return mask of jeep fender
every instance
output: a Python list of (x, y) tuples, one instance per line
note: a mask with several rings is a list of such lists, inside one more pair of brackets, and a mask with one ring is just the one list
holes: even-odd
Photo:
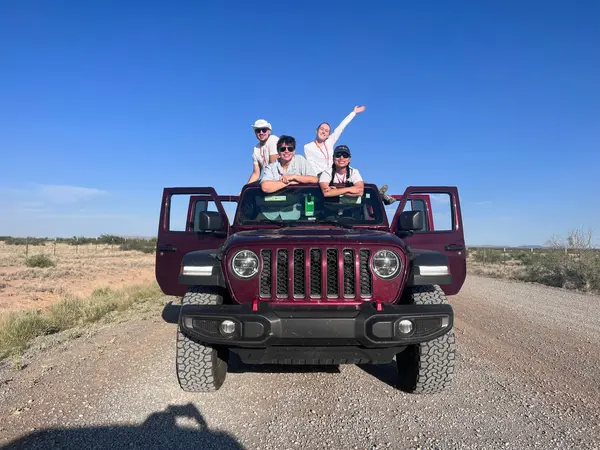
[(179, 277), (179, 282), (185, 285), (208, 286), (217, 286), (225, 288), (226, 284), (221, 268), (220, 262), (216, 254), (218, 250), (200, 250), (187, 253), (183, 256), (181, 266)]
[(416, 249), (409, 247), (408, 252), (410, 268), (409, 274), (407, 282), (407, 286), (427, 285), (446, 285), (452, 283), (452, 276), (450, 272), (450, 266), (448, 258), (446, 254), (432, 250)]

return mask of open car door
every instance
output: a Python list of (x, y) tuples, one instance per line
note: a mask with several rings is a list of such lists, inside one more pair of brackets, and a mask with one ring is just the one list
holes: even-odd
[(401, 237), (406, 243), (417, 249), (433, 250), (444, 253), (448, 256), (452, 278), (452, 284), (440, 286), (447, 295), (453, 295), (459, 292), (466, 277), (466, 254), (461, 210), (457, 187), (434, 186), (409, 186), (402, 196), (393, 196), (399, 199), (399, 203), (390, 227), (393, 233), (398, 232), (399, 215), (404, 211), (418, 210), (423, 212), (424, 220), (423, 228), (414, 232), (411, 236)]
[[(238, 196), (218, 196), (213, 187), (197, 187), (195, 188), (164, 188), (163, 193), (158, 232), (155, 271), (157, 281), (161, 289), (166, 295), (183, 296), (187, 290), (187, 286), (179, 284), (178, 278), (182, 259), (185, 254), (192, 251), (201, 250), (217, 249), (228, 238), (230, 225), (224, 203), (230, 202), (236, 205), (239, 200)], [(212, 232), (194, 232), (193, 222), (199, 211), (216, 211), (220, 213), (223, 219), (222, 229)]]

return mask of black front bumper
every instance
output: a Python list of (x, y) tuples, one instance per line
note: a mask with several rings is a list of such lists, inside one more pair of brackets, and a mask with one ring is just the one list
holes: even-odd
[[(377, 310), (376, 302), (366, 302), (359, 306), (303, 305), (284, 306), (259, 301), (257, 311), (252, 311), (252, 304), (207, 306), (195, 305), (185, 305), (180, 308), (179, 325), (184, 333), (205, 344), (252, 348), (264, 348), (274, 346), (359, 346), (367, 348), (397, 347), (429, 341), (447, 333), (453, 327), (453, 308), (449, 305), (393, 305), (381, 304), (381, 310)], [(225, 319), (235, 323), (235, 331), (230, 335), (224, 335), (220, 330), (220, 325)], [(398, 323), (405, 318), (413, 323), (413, 330), (408, 333), (400, 333)]]

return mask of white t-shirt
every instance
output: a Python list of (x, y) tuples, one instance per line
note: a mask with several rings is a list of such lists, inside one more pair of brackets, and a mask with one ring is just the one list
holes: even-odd
[(323, 144), (317, 144), (314, 140), (304, 146), (304, 155), (314, 168), (317, 173), (320, 173), (328, 169), (330, 169), (333, 163), (333, 153), (335, 145), (345, 128), (351, 121), (355, 117), (356, 113), (352, 112), (338, 125)]
[[(354, 185), (358, 182), (363, 180), (358, 170), (349, 166), (350, 170), (350, 177), (346, 179), (346, 171), (344, 170), (342, 174), (335, 173), (333, 183), (336, 184), (342, 184), (348, 181), (352, 182)], [(332, 174), (332, 168), (330, 167), (329, 169), (321, 173), (319, 180), (319, 182), (331, 182)]]
[(278, 154), (276, 146), (279, 138), (274, 135), (270, 135), (270, 136), (262, 147), (257, 143), (254, 147), (252, 157), (254, 164), (258, 164), (261, 170), (269, 164), (269, 157), (274, 154), (276, 155)]

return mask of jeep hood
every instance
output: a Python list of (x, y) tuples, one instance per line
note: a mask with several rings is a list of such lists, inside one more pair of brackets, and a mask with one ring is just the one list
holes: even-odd
[(367, 245), (371, 243), (379, 245), (386, 244), (397, 246), (403, 246), (402, 240), (390, 232), (364, 229), (324, 228), (286, 227), (288, 228), (264, 229), (238, 232), (229, 237), (228, 246), (241, 246), (254, 244), (258, 241), (263, 242), (265, 246), (273, 245), (276, 241), (285, 241), (286, 244), (296, 243), (300, 245), (306, 244), (317, 245), (345, 244), (352, 245)]

